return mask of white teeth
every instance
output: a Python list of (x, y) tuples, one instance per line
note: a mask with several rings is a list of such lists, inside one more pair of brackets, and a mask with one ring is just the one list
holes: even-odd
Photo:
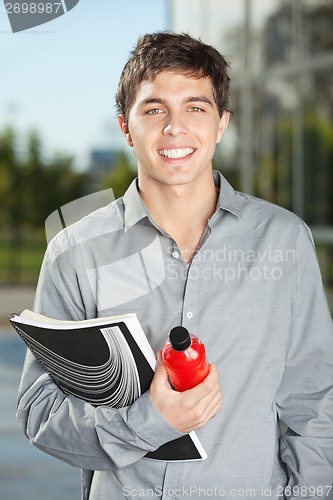
[(159, 153), (161, 155), (167, 157), (171, 159), (176, 159), (185, 157), (192, 153), (195, 150), (192, 148), (184, 148), (180, 149), (176, 149), (160, 150)]

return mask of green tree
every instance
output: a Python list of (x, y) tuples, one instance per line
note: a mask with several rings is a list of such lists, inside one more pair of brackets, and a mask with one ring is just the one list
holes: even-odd
[[(74, 168), (74, 158), (59, 153), (49, 160), (44, 153), (42, 142), (37, 131), (31, 131), (26, 138), (19, 138), (14, 130), (7, 128), (0, 132), (0, 195), (1, 199), (0, 212), (1, 235), (0, 244), (1, 257), (0, 270), (0, 276), (8, 282), (15, 283), (22, 281), (21, 271), (25, 264), (31, 281), (31, 259), (38, 264), (38, 257), (32, 247), (38, 247), (42, 253), (45, 249), (30, 234), (37, 234), (30, 228), (42, 229), (46, 218), (55, 210), (65, 204), (87, 194), (87, 187), (86, 174), (76, 172)], [(39, 264), (36, 268), (36, 278), (38, 272)]]
[(77, 172), (74, 168), (74, 157), (57, 153), (49, 162), (48, 167), (45, 172), (45, 182), (52, 186), (52, 190), (49, 190), (47, 200), (44, 201), (43, 220), (45, 220), (49, 214), (58, 208), (89, 193), (88, 175), (84, 172)]
[(333, 225), (333, 206), (332, 202), (333, 180), (333, 122), (316, 114), (312, 113), (306, 116), (304, 127), (304, 162), (305, 184), (305, 218), (308, 223), (312, 225)]
[(17, 225), (22, 217), (23, 209), (20, 197), (23, 181), (21, 175), (21, 164), (17, 152), (17, 139), (14, 130), (10, 128), (6, 128), (0, 135), (0, 194), (1, 202), (0, 219), (1, 225)]
[(129, 185), (134, 179), (137, 175), (136, 171), (133, 167), (131, 162), (127, 154), (123, 152), (120, 152), (115, 166), (110, 173), (105, 176), (102, 182), (103, 189), (112, 188), (115, 198), (122, 197)]
[(26, 153), (23, 168), (22, 176), (24, 180), (24, 188), (22, 194), (22, 198), (24, 202), (25, 209), (24, 220), (24, 224), (31, 225), (40, 225), (44, 222), (41, 219), (45, 196), (49, 190), (45, 184), (45, 173), (46, 165), (42, 157), (42, 146), (40, 137), (36, 131), (33, 131), (28, 134)]
[[(1, 201), (0, 220), (2, 229), (1, 234), (2, 238), (8, 238), (8, 247), (6, 267), (8, 275), (14, 282), (18, 281), (19, 277), (17, 262), (20, 256), (21, 242), (21, 236), (20, 225), (24, 210), (21, 197), (23, 183), (21, 173), (22, 166), (17, 153), (17, 139), (14, 130), (10, 128), (6, 128), (0, 135), (0, 191)], [(4, 230), (7, 229), (6, 234)]]
[(0, 133), (0, 194), (1, 200), (0, 221), (3, 226), (18, 228), (25, 226), (43, 226), (48, 215), (59, 207), (88, 193), (87, 174), (74, 170), (74, 157), (57, 153), (51, 159), (47, 159), (43, 151), (42, 141), (36, 131), (29, 132), (26, 142), (26, 147), (21, 147), (19, 156), (18, 138), (17, 134), (9, 128)]

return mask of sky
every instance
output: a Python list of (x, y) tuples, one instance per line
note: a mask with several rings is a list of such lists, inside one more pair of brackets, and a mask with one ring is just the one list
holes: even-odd
[(38, 130), (49, 153), (57, 151), (78, 155), (78, 162), (84, 162), (92, 147), (116, 147), (124, 142), (118, 129), (114, 106), (114, 97), (120, 72), (139, 35), (147, 32), (166, 29), (167, 20), (165, 0), (80, 0), (77, 6), (62, 16), (43, 25), (17, 33), (13, 33), (2, 1), (0, 5), (0, 65), (1, 69), (0, 130), (9, 123), (24, 134), (33, 129)]
[[(64, 15), (43, 25), (12, 34), (4, 3), (0, 2), (0, 66), (1, 70), (0, 89), (0, 132), (6, 125), (11, 125), (19, 132), (22, 142), (29, 130), (37, 130), (48, 155), (60, 152), (75, 155), (77, 168), (87, 168), (91, 149), (102, 148), (118, 149), (126, 146), (118, 127), (114, 104), (114, 98), (120, 73), (139, 35), (146, 33), (170, 28), (170, 5), (177, 4), (177, 15), (173, 18), (175, 29), (179, 31), (194, 31), (194, 35), (200, 36), (200, 29), (207, 31), (207, 37), (218, 18), (221, 30), (239, 21), (245, 0), (125, 0), (80, 0), (78, 4)], [(191, 7), (194, 1), (205, 10), (213, 4), (220, 10), (203, 23)], [(267, 5), (274, 1), (253, 0), (255, 19)]]

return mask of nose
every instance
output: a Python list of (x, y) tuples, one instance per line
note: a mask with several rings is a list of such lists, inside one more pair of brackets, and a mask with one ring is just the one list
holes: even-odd
[(164, 128), (163, 130), (163, 134), (166, 135), (177, 136), (179, 135), (187, 132), (187, 126), (185, 122), (185, 117), (178, 113), (169, 113), (167, 116), (167, 123)]

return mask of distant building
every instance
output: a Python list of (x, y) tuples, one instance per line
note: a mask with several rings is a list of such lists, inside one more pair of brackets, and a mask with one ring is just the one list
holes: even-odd
[(101, 183), (103, 178), (113, 170), (117, 165), (118, 158), (121, 151), (108, 149), (93, 149), (90, 154), (90, 158), (88, 172), (92, 185), (98, 189), (101, 187)]

